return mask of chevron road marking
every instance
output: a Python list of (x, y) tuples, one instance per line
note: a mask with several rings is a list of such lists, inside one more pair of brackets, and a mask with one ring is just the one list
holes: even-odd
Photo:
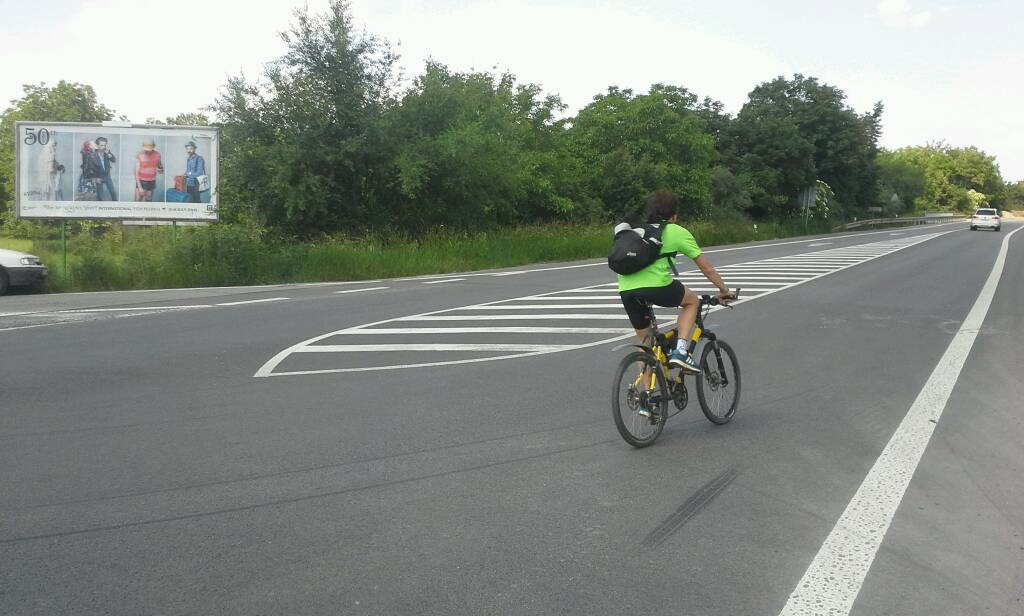
[[(255, 377), (309, 375), (451, 365), (508, 359), (581, 349), (605, 344), (634, 336), (618, 299), (616, 282), (596, 285), (399, 317), (330, 332), (288, 347), (271, 358), (256, 372)], [(724, 266), (718, 269), (728, 285), (743, 288), (744, 296), (736, 305), (776, 293), (896, 252), (952, 232), (941, 232), (889, 239), (873, 243)], [(292, 355), (324, 357), (335, 354), (351, 355), (385, 353), (389, 351), (409, 351), (418, 354), (441, 353), (456, 354), (456, 358), (420, 363), (327, 367), (310, 370), (277, 370)], [(402, 333), (411, 336), (450, 336), (456, 339), (407, 344), (403, 341), (386, 344), (345, 344), (346, 337), (379, 335), (394, 336)], [(689, 287), (699, 292), (714, 291), (700, 272), (688, 271), (678, 277)], [(490, 333), (526, 337), (521, 341), (490, 342), (479, 338)], [(591, 324), (603, 321), (621, 323), (623, 327), (593, 327), (571, 324), (575, 321)], [(567, 327), (543, 326), (543, 322), (562, 321)], [(577, 343), (562, 343), (565, 337), (584, 338)], [(659, 320), (675, 321), (675, 315), (660, 314)], [(453, 282), (461, 279), (447, 277), (432, 282)], [(497, 322), (495, 327), (472, 324)], [(459, 359), (458, 353), (475, 355)], [(481, 353), (494, 355), (480, 358)], [(527, 322), (521, 327), (514, 322)], [(555, 335), (563, 338), (553, 342)]]

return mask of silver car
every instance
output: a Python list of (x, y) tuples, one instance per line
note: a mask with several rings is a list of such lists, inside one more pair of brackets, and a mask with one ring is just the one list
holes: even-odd
[(10, 287), (19, 286), (35, 287), (40, 288), (44, 285), (48, 275), (48, 270), (43, 264), (39, 257), (14, 250), (0, 249), (0, 295), (5, 294)]
[(982, 208), (977, 210), (970, 220), (970, 230), (974, 231), (980, 228), (989, 228), (993, 229), (997, 232), (1001, 230), (1001, 226), (1000, 217), (997, 210), (992, 208)]

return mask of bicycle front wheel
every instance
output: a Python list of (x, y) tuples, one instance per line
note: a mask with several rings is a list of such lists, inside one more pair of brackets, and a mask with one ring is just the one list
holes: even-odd
[(721, 425), (729, 422), (737, 411), (741, 388), (741, 375), (735, 352), (728, 344), (720, 340), (714, 340), (707, 343), (702, 353), (699, 365), (702, 372), (696, 377), (698, 399), (704, 415), (713, 423)]
[(616, 375), (612, 395), (613, 416), (617, 429), (624, 440), (634, 447), (641, 448), (652, 444), (662, 432), (667, 415), (669, 398), (667, 382), (661, 366), (655, 357), (643, 351), (636, 351), (626, 356), (619, 364)]

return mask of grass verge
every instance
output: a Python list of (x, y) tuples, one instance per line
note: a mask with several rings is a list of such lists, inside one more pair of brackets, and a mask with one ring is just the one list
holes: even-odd
[[(69, 240), (68, 269), (64, 271), (60, 241), (53, 237), (19, 241), (0, 237), (0, 246), (38, 254), (51, 269), (50, 286), (51, 291), (116, 290), (358, 280), (456, 272), (605, 257), (611, 245), (611, 225), (558, 225), (550, 224), (474, 233), (436, 231), (417, 238), (398, 236), (364, 237), (330, 237), (317, 242), (274, 241), (260, 230), (238, 226), (216, 225), (179, 229), (175, 235), (169, 227), (140, 228), (115, 226), (99, 238), (80, 233)], [(806, 229), (802, 224), (759, 223), (756, 229), (750, 223), (696, 223), (686, 225), (702, 245), (719, 245), (780, 238), (828, 231), (824, 226)]]

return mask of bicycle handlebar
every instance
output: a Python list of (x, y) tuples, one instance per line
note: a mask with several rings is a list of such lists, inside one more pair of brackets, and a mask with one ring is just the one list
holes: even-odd
[(732, 293), (732, 296), (724, 302), (720, 300), (718, 296), (702, 295), (700, 299), (703, 304), (714, 306), (722, 305), (728, 307), (730, 307), (727, 302), (737, 300), (739, 297), (740, 288), (736, 288)]

